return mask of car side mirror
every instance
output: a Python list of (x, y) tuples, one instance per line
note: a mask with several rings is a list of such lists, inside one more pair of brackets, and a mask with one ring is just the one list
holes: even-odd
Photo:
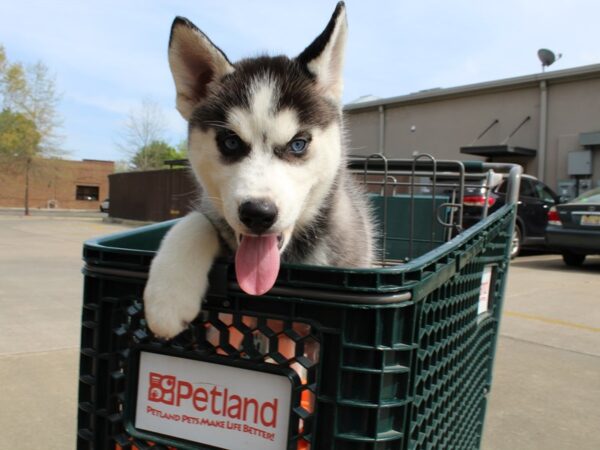
[(558, 199), (557, 202), (562, 204), (563, 203), (567, 203), (570, 199), (569, 197), (565, 195), (561, 195)]

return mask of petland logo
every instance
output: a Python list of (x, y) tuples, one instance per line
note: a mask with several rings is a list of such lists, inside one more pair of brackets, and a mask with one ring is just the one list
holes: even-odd
[(201, 413), (208, 412), (214, 416), (239, 420), (268, 428), (275, 428), (277, 424), (278, 399), (274, 397), (271, 401), (259, 402), (256, 398), (243, 396), (232, 392), (227, 388), (202, 384), (195, 386), (189, 381), (181, 380), (172, 375), (167, 375), (151, 372), (149, 378), (148, 400), (151, 402), (162, 403), (179, 407), (184, 402), (190, 403), (196, 411)]
[(276, 374), (267, 373), (141, 351), (135, 418), (135, 428), (186, 440), (233, 450), (238, 449), (259, 448), (267, 450), (282, 450), (287, 448), (292, 384), (288, 377)]

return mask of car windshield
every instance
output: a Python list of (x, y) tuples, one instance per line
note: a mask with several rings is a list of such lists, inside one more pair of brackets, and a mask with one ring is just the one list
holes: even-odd
[(594, 189), (586, 192), (580, 196), (573, 200), (573, 203), (599, 204), (600, 204), (600, 188), (596, 188)]

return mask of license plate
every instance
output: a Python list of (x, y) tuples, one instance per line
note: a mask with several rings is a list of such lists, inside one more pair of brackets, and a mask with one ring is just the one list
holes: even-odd
[(580, 224), (583, 226), (600, 226), (600, 215), (582, 215), (581, 218)]
[(288, 434), (292, 388), (292, 380), (286, 376), (147, 352), (141, 352), (140, 359), (135, 416), (134, 420), (135, 428), (216, 447), (240, 450), (254, 449), (283, 450), (288, 448)]

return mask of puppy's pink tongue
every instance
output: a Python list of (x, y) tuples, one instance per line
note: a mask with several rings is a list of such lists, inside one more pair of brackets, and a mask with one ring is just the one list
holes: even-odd
[(278, 246), (278, 240), (276, 235), (269, 235), (267, 236), (244, 236), (236, 253), (235, 261), (237, 281), (243, 291), (251, 295), (261, 295), (270, 290), (275, 283), (280, 267), (280, 258)]

